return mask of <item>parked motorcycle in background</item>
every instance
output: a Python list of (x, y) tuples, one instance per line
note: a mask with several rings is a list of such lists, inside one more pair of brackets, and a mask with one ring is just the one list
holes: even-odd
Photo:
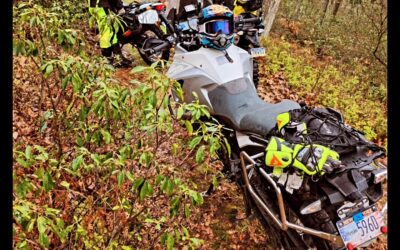
[[(253, 59), (249, 53), (233, 44), (231, 39), (233, 32), (233, 13), (222, 6), (212, 5), (202, 9), (197, 14), (197, 27), (189, 15), (183, 20), (177, 20), (175, 26), (181, 27), (178, 42), (175, 48), (175, 54), (167, 75), (180, 83), (184, 93), (183, 100), (174, 94), (175, 100), (188, 103), (196, 101), (191, 92), (195, 92), (200, 103), (207, 106), (213, 117), (226, 127), (225, 136), (231, 146), (221, 149), (220, 158), (224, 165), (224, 173), (237, 183), (242, 190), (248, 214), (255, 212), (268, 234), (271, 246), (280, 249), (350, 249), (367, 246), (381, 234), (387, 231), (383, 219), (386, 209), (379, 210), (378, 203), (383, 196), (383, 183), (386, 179), (386, 167), (379, 163), (379, 158), (385, 157), (385, 150), (364, 138), (363, 133), (346, 125), (341, 113), (329, 108), (312, 108), (287, 99), (275, 104), (266, 102), (258, 97), (253, 80)], [(197, 6), (185, 6), (189, 13)], [(191, 34), (190, 39), (182, 34)]]
[(135, 3), (124, 4), (125, 13), (122, 16), (124, 31), (120, 31), (120, 34), (118, 34), (120, 46), (127, 44), (130, 44), (137, 49), (140, 55), (146, 64), (150, 65), (160, 60), (168, 60), (170, 55), (170, 46), (174, 43), (175, 39), (173, 34), (173, 30), (166, 18), (164, 12), (166, 7), (164, 3), (159, 2), (153, 3)]
[(189, 50), (196, 50), (200, 48), (200, 44), (197, 38), (198, 29), (198, 13), (200, 5), (189, 4), (184, 6), (181, 12), (178, 12), (176, 8), (172, 8), (168, 16), (174, 28), (177, 39), (181, 45), (185, 48)]

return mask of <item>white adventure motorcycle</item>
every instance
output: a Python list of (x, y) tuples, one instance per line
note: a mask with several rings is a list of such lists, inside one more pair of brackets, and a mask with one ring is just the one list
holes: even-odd
[(229, 11), (212, 5), (201, 10), (198, 26), (188, 25), (195, 37), (192, 42), (203, 45), (201, 47), (191, 46), (178, 42), (175, 48), (175, 54), (167, 75), (180, 83), (184, 92), (184, 101), (175, 96), (176, 100), (189, 103), (195, 100), (192, 92), (196, 93), (200, 103), (206, 105), (213, 117), (232, 130), (225, 135), (231, 146), (231, 154), (221, 149), (220, 155), (227, 175), (237, 182), (243, 191), (247, 212), (254, 211), (267, 231), (272, 247), (282, 249), (349, 249), (368, 246), (378, 236), (387, 231), (384, 221), (386, 204), (382, 210), (378, 210), (378, 201), (383, 197), (383, 183), (386, 178), (386, 167), (377, 161), (384, 156), (386, 151), (364, 138), (362, 132), (352, 129), (345, 124), (340, 113), (332, 109), (314, 109), (290, 100), (284, 100), (275, 104), (265, 102), (259, 98), (253, 83), (252, 57), (248, 52), (232, 44), (225, 43), (233, 32)]

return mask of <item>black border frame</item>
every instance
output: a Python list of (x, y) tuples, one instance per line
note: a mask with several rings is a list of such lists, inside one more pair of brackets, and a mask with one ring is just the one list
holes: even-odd
[(400, 249), (399, 229), (400, 223), (400, 215), (399, 217), (400, 208), (398, 203), (400, 188), (400, 181), (398, 180), (400, 168), (399, 159), (400, 148), (399, 143), (400, 135), (400, 131), (398, 103), (399, 97), (396, 88), (400, 82), (399, 70), (400, 64), (400, 49), (399, 51), (400, 41), (398, 34), (399, 14), (396, 8), (396, 0), (388, 0), (388, 86), (387, 90), (388, 96), (388, 167), (388, 249)]
[(12, 249), (12, 242), (13, 238), (12, 233), (12, 186), (13, 188), (12, 181), (13, 180), (12, 173), (12, 1), (3, 1), (2, 5), (0, 18), (2, 26), (2, 34), (0, 54), (0, 66), (2, 82), (0, 85), (1, 100), (1, 110), (0, 117), (2, 130), (0, 134), (0, 150), (2, 158), (0, 180), (2, 194), (0, 210), (1, 212), (1, 241), (2, 249)]
[[(396, 88), (400, 83), (400, 41), (398, 33), (399, 15), (396, 8), (396, 0), (388, 0), (388, 166), (388, 226), (389, 230), (388, 235), (388, 249), (400, 249), (400, 240), (395, 236), (399, 237), (400, 215), (399, 203), (397, 201), (400, 190), (400, 181), (396, 180), (399, 175), (400, 136), (399, 111), (398, 101), (399, 97)], [(2, 218), (0, 230), (2, 249), (12, 249), (12, 186), (12, 82), (12, 9), (13, 1), (3, 1), (1, 10), (2, 14), (0, 18), (2, 26), (2, 35), (0, 55), (0, 68), (3, 81), (0, 85), (1, 101), (1, 111), (0, 115), (1, 119), (2, 131), (0, 134), (0, 150), (3, 162), (0, 175), (2, 196), (0, 209)]]

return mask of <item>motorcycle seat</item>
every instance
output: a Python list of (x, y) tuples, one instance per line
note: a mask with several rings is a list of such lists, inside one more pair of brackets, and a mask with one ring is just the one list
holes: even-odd
[(265, 136), (275, 127), (276, 123), (276, 117), (281, 113), (286, 112), (290, 110), (300, 108), (299, 104), (293, 101), (284, 99), (281, 102), (274, 104), (266, 102), (260, 103), (250, 106), (247, 110), (247, 114), (240, 119), (239, 128), (244, 131), (253, 132)]
[(251, 83), (246, 81), (243, 79), (239, 79), (219, 86), (210, 92), (208, 96), (213, 108), (214, 114), (239, 131), (250, 132), (265, 136), (276, 126), (276, 117), (281, 113), (300, 108), (300, 105), (294, 101), (285, 99), (280, 102), (275, 104), (266, 102), (257, 95), (255, 88), (250, 85)]

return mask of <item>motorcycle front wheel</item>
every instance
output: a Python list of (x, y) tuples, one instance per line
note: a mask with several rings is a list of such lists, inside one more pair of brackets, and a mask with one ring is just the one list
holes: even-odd
[(169, 49), (165, 49), (161, 51), (154, 53), (146, 52), (143, 50), (148, 49), (154, 47), (163, 43), (164, 42), (163, 38), (164, 36), (162, 30), (155, 25), (143, 25), (143, 29), (142, 30), (141, 35), (143, 39), (141, 43), (138, 47), (138, 51), (140, 55), (144, 61), (147, 65), (151, 65), (156, 62), (162, 60), (168, 61), (170, 54), (170, 53)]

